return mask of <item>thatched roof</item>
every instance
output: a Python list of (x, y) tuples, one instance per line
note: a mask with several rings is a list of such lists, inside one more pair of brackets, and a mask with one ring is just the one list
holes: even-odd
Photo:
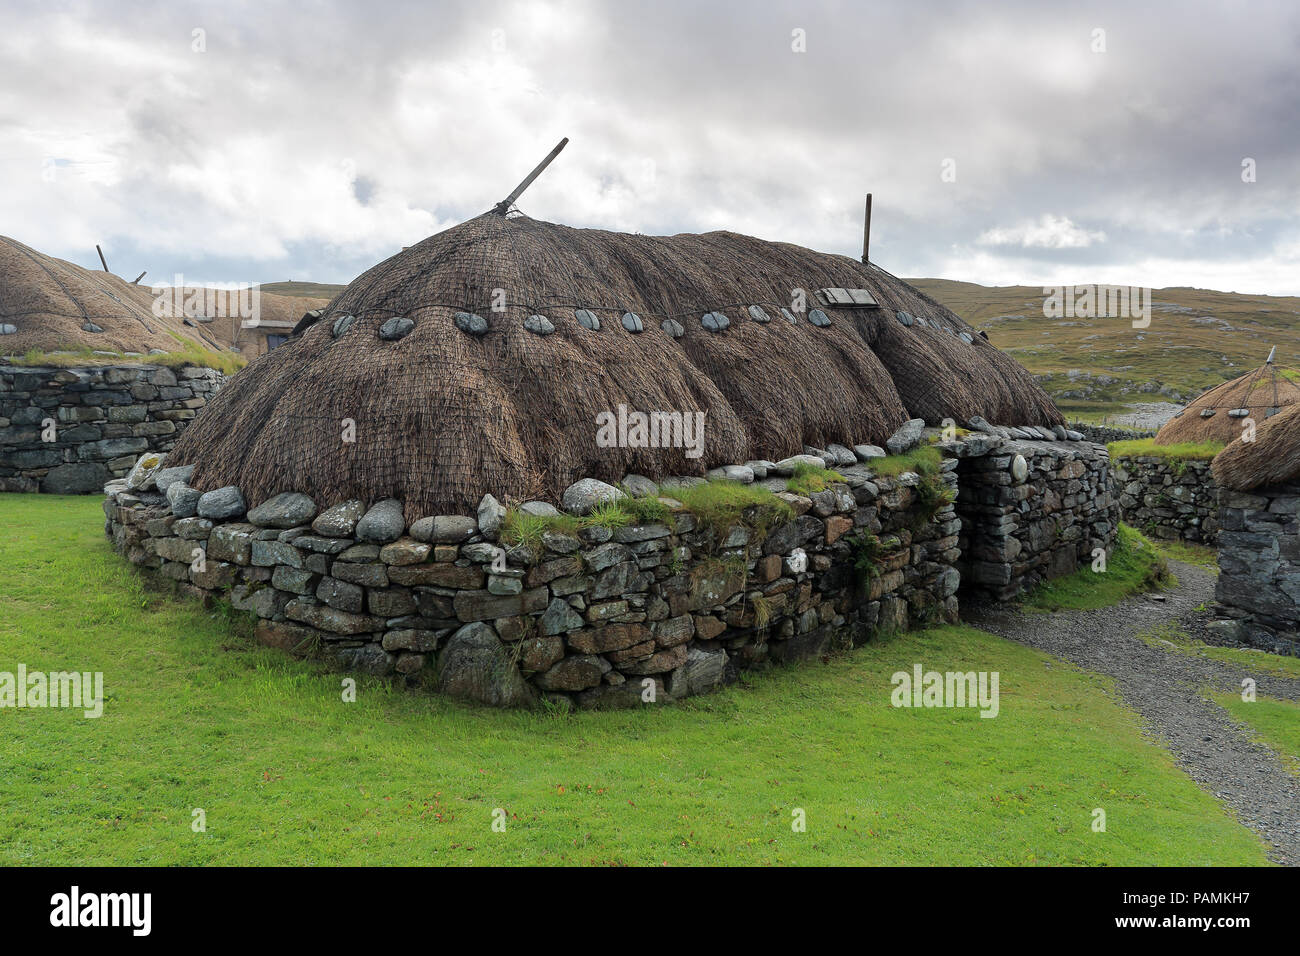
[(264, 332), (287, 335), (307, 311), (323, 308), (329, 304), (330, 299), (276, 294), (259, 290), (257, 326), (250, 326), (247, 319), (240, 315), (240, 292), (211, 288), (185, 289), (180, 301), (185, 315), (199, 320), (207, 333), (227, 347), (234, 347), (247, 354), (260, 354), (263, 350), (259, 345), (254, 328), (259, 328)]
[(1274, 415), (1281, 409), (1300, 401), (1300, 386), (1285, 374), (1300, 376), (1293, 371), (1269, 363), (1206, 391), (1168, 421), (1155, 436), (1154, 443), (1167, 445), (1188, 442), (1231, 442), (1241, 436), (1243, 420), (1249, 416), (1258, 425)]
[(155, 317), (152, 308), (154, 297), (150, 287), (134, 285), (111, 273), (90, 270), (39, 252), (11, 238), (0, 236), (0, 325), (15, 327), (11, 334), (0, 335), (0, 354), (21, 354), (33, 349), (44, 351), (82, 347), (106, 351), (147, 353), (150, 349), (177, 350), (179, 339), (207, 349), (221, 350), (220, 342), (200, 328), (185, 324), (180, 316)]
[[(413, 516), (471, 509), (483, 494), (557, 497), (567, 484), (586, 475), (615, 481), (628, 471), (656, 476), (702, 474), (708, 466), (796, 454), (807, 444), (883, 442), (909, 416), (965, 421), (973, 414), (1004, 424), (1058, 424), (1060, 414), (1030, 376), (956, 316), (879, 268), (841, 257), (725, 232), (657, 237), (589, 230), (488, 213), (425, 240), (364, 273), (332, 302), (326, 315), (235, 377), (190, 427), (171, 455), (174, 463), (196, 463), (195, 487), (240, 486), (253, 502), (283, 490), (302, 490), (324, 503), (396, 496)], [(705, 412), (704, 456), (690, 459), (681, 448), (604, 448), (597, 445), (596, 416), (624, 404), (633, 411)], [(867, 289), (881, 307), (867, 310), (821, 306), (812, 294), (820, 288)], [(414, 321), (413, 330), (395, 341), (380, 337), (380, 327), (397, 316)], [(785, 318), (794, 289), (807, 291), (809, 313)], [(457, 312), (482, 318), (485, 334), (473, 335), (457, 326)], [(702, 318), (710, 312), (726, 316), (728, 328), (710, 332)], [(539, 336), (524, 326), (542, 315), (555, 329)], [(356, 443), (340, 441), (344, 420), (356, 421)], [(599, 318), (599, 331), (580, 326), (579, 308)], [(639, 317), (643, 332), (624, 328), (626, 313)], [(663, 330), (680, 324), (680, 338)]]
[(1244, 442), (1238, 437), (1214, 458), (1212, 465), (1212, 472), (1216, 483), (1223, 487), (1244, 491), (1266, 486), (1300, 482), (1300, 404), (1294, 404), (1257, 427), (1254, 442)]

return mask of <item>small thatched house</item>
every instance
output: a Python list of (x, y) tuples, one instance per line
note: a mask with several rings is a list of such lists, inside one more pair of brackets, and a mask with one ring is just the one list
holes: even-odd
[[(1061, 414), (1027, 372), (954, 314), (876, 265), (727, 232), (655, 237), (579, 229), (491, 211), (410, 247), (355, 279), (321, 316), (305, 316), (290, 339), (236, 376), (180, 440), (168, 462), (196, 465), (192, 483), (202, 490), (237, 484), (255, 502), (291, 488), (325, 502), (395, 498), (405, 503), (408, 516), (471, 511), (484, 493), (556, 499), (578, 477), (701, 475), (714, 464), (786, 457), (809, 445), (882, 443), (908, 418), (965, 423), (976, 415), (996, 424), (1060, 426)], [(703, 454), (695, 458), (683, 447), (606, 447), (598, 441), (597, 417), (622, 407), (647, 413), (705, 414)]]
[(1216, 599), (1231, 621), (1226, 622), (1225, 632), (1236, 640), (1282, 653), (1300, 655), (1300, 403), (1281, 412), (1258, 427), (1253, 441), (1235, 440), (1216, 457), (1211, 467), (1219, 490), (1219, 576), (1216, 582)]
[(1300, 405), (1293, 404), (1259, 427), (1252, 442), (1235, 440), (1216, 456), (1212, 464), (1212, 472), (1216, 482), (1222, 487), (1239, 491), (1249, 491), (1262, 487), (1286, 484), (1300, 480)]
[(1300, 399), (1300, 374), (1273, 364), (1271, 357), (1267, 363), (1239, 377), (1208, 390), (1177, 413), (1158, 432), (1154, 441), (1162, 445), (1216, 441), (1228, 444), (1241, 436), (1244, 422), (1249, 417), (1257, 426)]
[(155, 315), (153, 292), (147, 287), (136, 285), (106, 271), (93, 271), (41, 253), (13, 239), (0, 236), (0, 354), (22, 354), (34, 349), (42, 352), (84, 348), (97, 351), (146, 354), (151, 350), (173, 351), (186, 342), (206, 350), (224, 350), (220, 342), (194, 322), (177, 315)]

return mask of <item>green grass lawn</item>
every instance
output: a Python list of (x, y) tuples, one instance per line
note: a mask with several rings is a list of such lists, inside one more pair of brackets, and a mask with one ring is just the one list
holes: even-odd
[(1239, 722), (1251, 729), (1262, 742), (1278, 753), (1284, 764), (1293, 774), (1300, 775), (1300, 706), (1294, 702), (1260, 696), (1254, 701), (1243, 701), (1239, 693), (1212, 693), (1213, 698), (1219, 703)]
[(1045, 581), (1024, 597), (1022, 607), (1032, 611), (1045, 612), (1059, 610), (1089, 610), (1110, 606), (1133, 594), (1177, 586), (1177, 579), (1169, 570), (1158, 546), (1131, 527), (1121, 524), (1104, 571), (1094, 571), (1091, 565), (1084, 566), (1074, 573)]
[[(1264, 864), (1263, 844), (1172, 765), (1168, 753), (1141, 737), (1137, 717), (1113, 702), (1107, 682), (1016, 644), (961, 625), (908, 634), (828, 660), (772, 670), (715, 695), (657, 709), (565, 715), (481, 710), (359, 677), (356, 703), (341, 700), (342, 675), (252, 644), (244, 622), (150, 588), (107, 546), (98, 499), (0, 495), (0, 670), (102, 670), (108, 699), (99, 720), (68, 710), (0, 709), (0, 863), (13, 864), (998, 864)], [(974, 709), (892, 708), (890, 676), (917, 663), (928, 669), (998, 671), (1001, 712), (989, 720)], [(1107, 832), (1092, 832), (1094, 808), (1106, 810)], [(206, 832), (191, 831), (194, 809), (206, 811)], [(795, 811), (806, 813), (807, 832), (791, 831)], [(506, 813), (505, 833), (491, 829), (497, 807)]]
[(1173, 652), (1212, 659), (1239, 667), (1247, 673), (1266, 673), (1287, 678), (1300, 678), (1300, 658), (1284, 656), (1250, 648), (1212, 645), (1195, 640), (1177, 626), (1166, 625), (1137, 635), (1145, 643)]

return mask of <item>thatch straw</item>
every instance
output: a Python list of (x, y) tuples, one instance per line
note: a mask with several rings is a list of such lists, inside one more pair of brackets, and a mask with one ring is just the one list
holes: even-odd
[[(1289, 370), (1266, 364), (1239, 377), (1207, 390), (1162, 427), (1154, 439), (1155, 443), (1165, 445), (1214, 441), (1230, 443), (1242, 434), (1243, 418), (1250, 417), (1258, 426), (1280, 409), (1300, 402), (1300, 386), (1285, 375)], [(1248, 416), (1234, 417), (1228, 413), (1237, 409), (1247, 409)], [(1215, 413), (1209, 417), (1203, 416), (1205, 409)]]
[[(728, 233), (650, 237), (579, 229), (490, 213), (430, 238), (366, 272), (335, 299), (325, 317), (241, 372), (193, 423), (170, 456), (173, 463), (196, 463), (196, 488), (238, 484), (254, 503), (282, 490), (303, 490), (323, 504), (349, 499), (401, 498), (410, 516), (471, 509), (484, 493), (555, 498), (574, 479), (588, 475), (615, 481), (628, 471), (657, 476), (703, 473), (708, 466), (795, 454), (806, 444), (882, 442), (909, 416), (895, 383), (925, 400), (924, 417), (965, 419), (972, 413), (1011, 424), (1054, 423), (1060, 418), (1030, 376), (976, 334), (969, 345), (947, 332), (898, 327), (895, 309), (912, 307), (962, 332), (970, 327), (885, 273), (845, 258)], [(690, 459), (681, 448), (602, 448), (597, 445), (596, 415), (622, 404), (635, 411), (705, 412), (704, 456)], [(884, 307), (860, 318), (850, 310), (825, 308), (833, 325), (815, 328), (804, 315), (793, 326), (780, 316), (796, 287), (811, 292), (822, 287), (870, 288)], [(380, 340), (377, 329), (395, 315), (413, 319), (415, 330), (397, 342)], [(870, 346), (872, 325), (897, 326), (899, 334), (876, 333), (900, 369), (893, 376)], [(457, 310), (481, 315), (491, 327), (482, 339), (466, 334), (453, 324)], [(720, 334), (704, 330), (700, 318), (710, 310), (726, 314), (732, 325)], [(548, 316), (557, 331), (544, 338), (524, 329), (532, 314)], [(575, 308), (591, 309), (601, 321), (600, 332), (579, 327)], [(619, 321), (629, 311), (640, 316), (646, 331), (633, 335)], [(357, 320), (341, 337), (331, 334), (335, 318), (350, 314)], [(356, 443), (340, 441), (345, 418), (356, 422)], [(686, 329), (678, 340), (660, 329), (670, 317)], [(758, 323), (745, 309), (760, 305), (772, 320)], [(492, 311), (494, 289), (504, 293), (504, 311)], [(933, 370), (935, 381), (913, 380), (918, 370)]]
[[(17, 332), (0, 337), (0, 354), (21, 354), (33, 349), (43, 351), (84, 348), (103, 351), (148, 353), (150, 349), (174, 351), (187, 342), (204, 349), (222, 350), (222, 344), (202, 329), (185, 325), (180, 317), (153, 315), (154, 295), (149, 287), (133, 285), (110, 273), (86, 269), (69, 262), (42, 254), (13, 239), (0, 236), (0, 323), (15, 325)], [(90, 322), (104, 331), (88, 332), (82, 327)]]
[(1223, 487), (1244, 491), (1267, 486), (1293, 483), (1300, 479), (1300, 404), (1296, 404), (1264, 422), (1256, 430), (1253, 442), (1244, 442), (1239, 438), (1231, 442), (1212, 462), (1212, 473), (1217, 484)]

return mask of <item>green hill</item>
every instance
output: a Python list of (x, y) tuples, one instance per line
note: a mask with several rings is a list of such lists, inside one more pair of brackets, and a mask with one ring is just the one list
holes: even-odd
[(259, 285), (262, 292), (294, 297), (302, 297), (331, 299), (344, 289), (346, 285), (291, 281), (272, 282)]
[(1275, 344), (1278, 365), (1300, 366), (1300, 297), (1252, 295), (1179, 287), (1152, 290), (1150, 327), (1135, 329), (1127, 318), (1044, 318), (1044, 288), (1029, 286), (988, 287), (968, 282), (925, 278), (906, 280), (987, 333), (990, 340), (1031, 370), (1067, 414), (1094, 417), (1120, 411), (1132, 403), (1165, 401), (1181, 404), (1212, 386), (1262, 364)]

